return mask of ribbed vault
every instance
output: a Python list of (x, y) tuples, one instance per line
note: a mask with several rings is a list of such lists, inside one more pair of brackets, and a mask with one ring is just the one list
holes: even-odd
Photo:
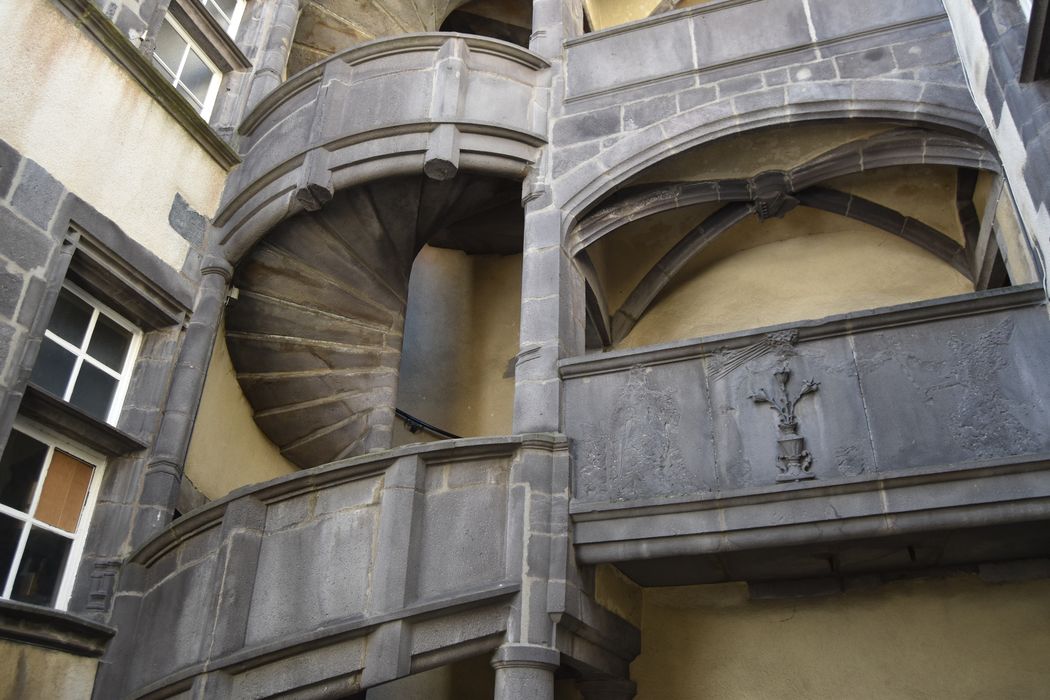
[[(341, 192), (318, 211), (301, 213), (277, 225), (239, 264), (234, 279), (239, 298), (229, 306), (226, 319), (227, 341), (240, 382), (260, 427), (289, 460), (304, 468), (390, 446), (409, 275), (415, 255), (427, 241), (472, 252), (508, 252), (521, 249), (521, 210), (517, 200), (521, 184), (506, 180), (464, 174), (442, 183), (421, 176), (379, 181)], [(500, 236), (478, 235), (486, 229), (501, 232)]]
[[(977, 251), (980, 226), (973, 201), (978, 171), (998, 172), (995, 157), (977, 141), (961, 136), (905, 127), (893, 128), (844, 143), (788, 168), (755, 172), (752, 176), (701, 180), (649, 181), (645, 173), (609, 193), (601, 204), (580, 219), (567, 240), (588, 282), (588, 346), (612, 346), (623, 340), (688, 263), (716, 240), (753, 215), (762, 220), (781, 217), (796, 207), (809, 207), (858, 221), (901, 238), (936, 256), (981, 289), (998, 284), (1004, 273), (1002, 258), (992, 242), (985, 253)], [(840, 177), (907, 165), (950, 167), (957, 173), (955, 201), (944, 203), (955, 211), (964, 238), (960, 244), (948, 234), (893, 208), (827, 185)], [(665, 213), (711, 203), (720, 205), (689, 226), (673, 246), (649, 268), (618, 308), (611, 308), (599, 274), (589, 255), (593, 246), (630, 223), (659, 216)], [(696, 162), (703, 163), (703, 154), (698, 151)]]

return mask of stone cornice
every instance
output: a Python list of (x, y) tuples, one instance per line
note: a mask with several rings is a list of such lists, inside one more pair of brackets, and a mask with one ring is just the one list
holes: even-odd
[(167, 83), (150, 62), (90, 0), (55, 0), (70, 16), (73, 22), (80, 27), (100, 45), (116, 63), (126, 70), (196, 141), (219, 165), (228, 170), (239, 163), (240, 159), (234, 150), (213, 131), (207, 123), (171, 84)]
[(807, 320), (689, 340), (565, 359), (559, 362), (561, 378), (579, 377), (618, 371), (637, 365), (661, 364), (693, 359), (726, 349), (747, 347), (766, 334), (788, 330), (797, 331), (800, 341), (811, 340), (872, 331), (880, 329), (984, 313), (1045, 303), (1047, 296), (1039, 283), (1011, 287), (830, 316), (815, 320)]

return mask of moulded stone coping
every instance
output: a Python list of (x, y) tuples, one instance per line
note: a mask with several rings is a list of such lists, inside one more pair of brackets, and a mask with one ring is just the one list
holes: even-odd
[[(192, 665), (135, 690), (136, 697), (142, 697), (170, 689), (204, 672), (226, 669), (241, 671), (283, 659), (338, 640), (365, 636), (380, 626), (392, 622), (425, 618), (441, 613), (450, 613), (479, 606), (497, 604), (517, 594), (522, 589), (519, 581), (503, 581), (496, 586), (446, 597), (407, 607), (392, 613), (370, 616), (358, 615), (328, 624), (321, 628), (257, 646), (243, 648), (222, 658)], [(458, 659), (454, 655), (449, 661)]]
[(109, 640), (117, 632), (113, 628), (58, 610), (3, 599), (0, 603), (0, 638), (29, 643), (33, 645), (90, 657), (101, 657)]
[(143, 544), (129, 557), (128, 562), (147, 566), (181, 543), (221, 522), (230, 503), (248, 495), (266, 503), (299, 493), (313, 491), (386, 470), (399, 458), (417, 455), (425, 462), (465, 461), (493, 457), (509, 457), (519, 449), (542, 449), (554, 452), (565, 450), (567, 443), (565, 436), (555, 433), (530, 433), (508, 436), (452, 439), (411, 445), (334, 462), (280, 477), (266, 482), (240, 488), (187, 514)]
[[(765, 488), (746, 489), (727, 496), (714, 495), (668, 503), (647, 502), (572, 504), (570, 511), (575, 526), (577, 560), (590, 564), (808, 545), (817, 543), (1033, 521), (1050, 516), (1050, 497), (1043, 493), (1027, 495), (1024, 503), (1018, 503), (1015, 496), (1002, 500), (977, 497), (959, 501), (957, 487), (962, 484), (968, 493), (979, 482), (987, 481), (989, 491), (1001, 491), (1003, 480), (1013, 480), (1013, 491), (1027, 491), (1026, 474), (1045, 474), (1050, 462), (1050, 453), (1022, 458), (988, 460), (966, 464), (922, 468), (873, 478), (846, 478), (819, 486), (794, 484), (776, 494)], [(840, 511), (848, 504), (848, 516), (815, 518), (808, 511), (821, 511), (834, 502)], [(775, 515), (777, 523), (761, 523), (752, 516), (755, 511)]]
[(441, 32), (409, 34), (379, 39), (357, 45), (332, 55), (290, 77), (276, 89), (268, 95), (247, 115), (239, 129), (241, 134), (249, 134), (281, 103), (308, 87), (321, 78), (328, 64), (338, 62), (354, 65), (396, 54), (432, 50), (436, 52), (450, 38), (455, 37), (463, 39), (471, 51), (501, 57), (537, 71), (549, 68), (550, 64), (547, 60), (517, 45), (501, 40), (475, 35)]
[(747, 347), (768, 334), (779, 331), (796, 330), (800, 341), (834, 337), (886, 328), (923, 323), (934, 320), (974, 315), (1046, 303), (1046, 293), (1039, 282), (1025, 285), (958, 295), (936, 299), (829, 316), (822, 319), (793, 322), (760, 328), (668, 343), (561, 360), (559, 364), (560, 376), (564, 379), (620, 371), (636, 365), (659, 364), (697, 358), (723, 350)]

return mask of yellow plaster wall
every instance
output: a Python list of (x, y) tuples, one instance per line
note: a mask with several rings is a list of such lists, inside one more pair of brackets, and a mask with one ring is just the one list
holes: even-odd
[(0, 52), (0, 137), (50, 172), (60, 182), (122, 228), (130, 236), (174, 268), (180, 269), (190, 245), (168, 225), (168, 216), (175, 193), (179, 191), (194, 209), (209, 216), (215, 212), (226, 172), (208, 156), (191, 136), (88, 36), (73, 25), (50, 0), (0, 1), (0, 22), (4, 35)]
[(276, 446), (265, 437), (254, 421), (251, 407), (240, 388), (227, 348), (224, 335), (220, 333), (214, 348), (186, 462), (186, 475), (199, 490), (210, 499), (218, 498), (241, 486), (259, 482), (297, 471), (295, 466), (282, 456)]
[(827, 316), (835, 314), (972, 292), (972, 284), (948, 264), (912, 244), (877, 228), (811, 209), (796, 209), (780, 220), (747, 220), (690, 262), (665, 289), (618, 347), (633, 347)]
[[(514, 380), (508, 364), (518, 352), (521, 284), (521, 255), (477, 255), (426, 246), (418, 255), (412, 271), (399, 385), (398, 407), (440, 428), (461, 436), (508, 434), (512, 428)], [(433, 439), (423, 432), (412, 434), (397, 425), (394, 437), (395, 445)]]
[(973, 575), (945, 579), (900, 581), (871, 590), (824, 598), (775, 601), (748, 601), (745, 584), (644, 589), (642, 652), (631, 667), (631, 676), (638, 684), (637, 700), (748, 700), (772, 698), (804, 698), (808, 700), (960, 700), (964, 699), (1027, 700), (1046, 697), (1050, 682), (1050, 580), (1005, 584), (985, 584)]
[(595, 567), (595, 599), (602, 606), (636, 626), (640, 628), (642, 624), (643, 596), (643, 589), (624, 575), (615, 567), (611, 565), (604, 564)]
[(0, 697), (15, 700), (73, 700), (79, 698), (90, 698), (92, 691), (97, 665), (96, 660), (62, 652), (0, 639)]

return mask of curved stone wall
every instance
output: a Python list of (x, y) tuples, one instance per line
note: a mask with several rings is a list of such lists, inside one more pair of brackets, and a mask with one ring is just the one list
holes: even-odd
[[(724, 1), (689, 8), (566, 41), (565, 97), (560, 111), (552, 116), (551, 143), (555, 150), (551, 187), (554, 202), (574, 219), (621, 182), (670, 154), (734, 133), (795, 122), (850, 118), (870, 118), (929, 125), (987, 136), (983, 120), (977, 112), (957, 55), (951, 29), (940, 0), (897, 1), (880, 4), (877, 12), (864, 0), (810, 3), (799, 0)], [(676, 51), (652, 51), (653, 46), (674, 46)]]
[(115, 599), (115, 615), (136, 621), (137, 638), (115, 642), (135, 646), (135, 653), (110, 652), (124, 663), (125, 686), (109, 697), (168, 696), (199, 685), (216, 697), (262, 697), (323, 686), (332, 697), (495, 648), (503, 637), (512, 600), (522, 586), (521, 525), (523, 502), (513, 494), (514, 471), (532, 452), (549, 465), (552, 453), (565, 448), (557, 436), (538, 435), (451, 441), (411, 446), (368, 457), (336, 463), (239, 491), (179, 520), (131, 556)]
[(386, 177), (424, 172), (441, 181), (461, 170), (521, 179), (546, 137), (546, 106), (536, 90), (548, 65), (543, 59), (513, 44), (477, 36), (437, 33), (409, 35), (375, 41), (349, 49), (290, 78), (257, 106), (241, 126), (243, 163), (231, 174), (215, 223), (228, 260), (236, 263), (275, 223), (301, 210), (317, 210), (340, 189)]

